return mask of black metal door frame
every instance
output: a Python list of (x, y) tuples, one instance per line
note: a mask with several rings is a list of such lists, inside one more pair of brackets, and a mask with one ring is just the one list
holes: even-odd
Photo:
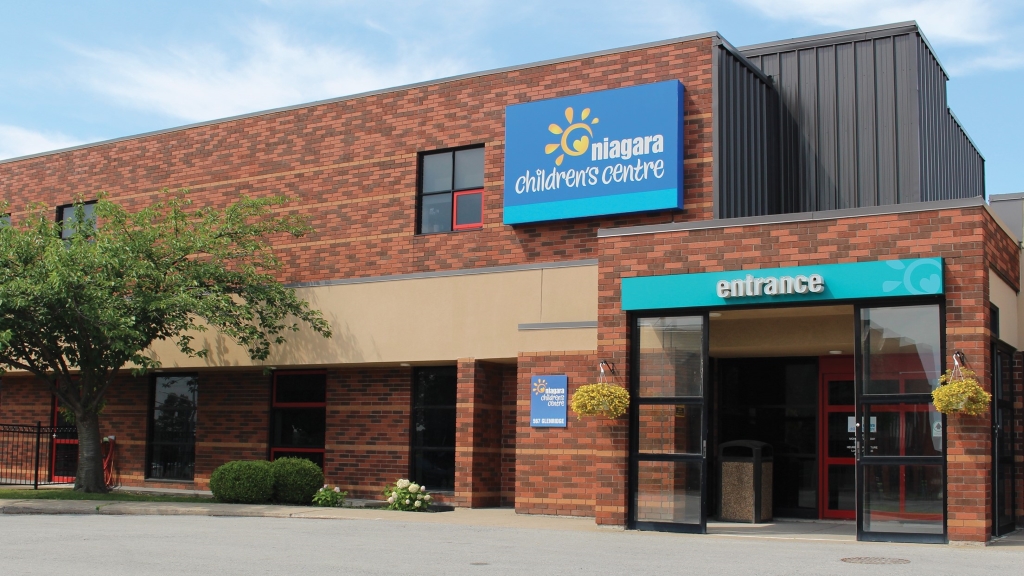
[[(691, 311), (686, 312), (630, 314), (628, 318), (630, 325), (630, 396), (631, 404), (630, 415), (627, 518), (627, 525), (629, 529), (705, 534), (707, 530), (707, 504), (708, 482), (707, 446), (709, 423), (708, 409), (710, 384), (710, 371), (708, 363), (709, 349), (709, 319), (707, 310)], [(702, 380), (701, 397), (646, 398), (639, 397), (640, 345), (639, 319), (656, 317), (700, 317), (702, 325)], [(701, 462), (701, 483), (700, 522), (696, 524), (638, 521), (636, 501), (639, 465), (640, 461)], [(701, 454), (651, 454), (641, 455), (639, 451), (639, 405), (701, 405)]]
[[(1014, 385), (1012, 381), (1013, 361), (1015, 350), (1008, 344), (999, 340), (994, 340), (991, 348), (992, 368), (992, 404), (991, 408), (992, 422), (992, 532), (993, 536), (1000, 536), (1016, 530), (1016, 518), (1015, 485), (1009, 492), (1011, 516), (1007, 523), (1000, 524), (1000, 509), (1005, 503), (1001, 497), (999, 482), (1001, 475), (1001, 465), (1009, 464), (1011, 483), (1016, 483), (1016, 471), (1012, 442), (1015, 416), (1014, 405)], [(1005, 354), (1010, 363), (1011, 381), (1009, 387), (1009, 398), (1003, 397), (1002, 374), (999, 358)], [(1000, 448), (1006, 433), (1011, 438), (1011, 450), (1009, 455), (1004, 454)], [(1004, 422), (1000, 408), (1008, 406), (1010, 411), (1010, 423)]]
[[(854, 305), (855, 399), (856, 437), (855, 441), (856, 491), (856, 524), (858, 541), (923, 543), (946, 543), (948, 539), (948, 490), (946, 417), (942, 415), (942, 459), (927, 457), (899, 456), (875, 456), (865, 455), (865, 424), (864, 407), (874, 404), (922, 403), (922, 394), (896, 394), (872, 396), (864, 394), (864, 360), (862, 346), (861, 314), (863, 309), (937, 305), (939, 317), (939, 334), (941, 353), (939, 370), (945, 371), (946, 328), (944, 300), (939, 298), (909, 298), (856, 301)], [(933, 465), (941, 462), (943, 497), (942, 507), (943, 513), (941, 534), (886, 532), (864, 531), (865, 492), (864, 467), (872, 464), (887, 465)]]

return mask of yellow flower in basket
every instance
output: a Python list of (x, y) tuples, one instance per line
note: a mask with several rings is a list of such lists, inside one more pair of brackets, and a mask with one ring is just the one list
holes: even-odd
[(612, 384), (602, 383), (583, 385), (573, 394), (570, 404), (572, 410), (582, 416), (602, 415), (612, 419), (619, 418), (627, 413), (629, 406), (629, 392), (624, 388)]
[(980, 386), (973, 371), (957, 366), (952, 370), (948, 370), (939, 379), (939, 387), (932, 391), (933, 404), (938, 411), (944, 414), (962, 413), (966, 415), (977, 416), (985, 413), (989, 408), (992, 396)]

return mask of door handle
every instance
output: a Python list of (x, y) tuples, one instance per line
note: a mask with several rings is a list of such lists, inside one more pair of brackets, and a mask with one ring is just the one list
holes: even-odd
[(855, 432), (855, 460), (858, 461), (860, 460), (862, 452), (862, 448), (861, 435), (862, 430), (861, 421), (854, 424), (856, 429)]
[(705, 440), (703, 441), (702, 442), (702, 458), (706, 458), (706, 440)]

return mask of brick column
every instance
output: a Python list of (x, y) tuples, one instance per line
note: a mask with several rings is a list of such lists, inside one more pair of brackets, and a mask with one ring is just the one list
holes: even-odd
[[(979, 416), (947, 415), (947, 531), (950, 542), (985, 542), (990, 538), (992, 525), (992, 501), (991, 486), (992, 476), (991, 411)], [(956, 351), (964, 351), (970, 369), (975, 372), (979, 383), (991, 393), (992, 385), (989, 320), (988, 271), (982, 246), (963, 247), (960, 257), (946, 258), (947, 275), (946, 310), (946, 366), (953, 367), (952, 354)], [(975, 232), (979, 237), (982, 231), (979, 227)]]
[(503, 381), (502, 367), (493, 363), (479, 362), (472, 359), (459, 359), (458, 364), (458, 379), (456, 421), (456, 464), (454, 505), (470, 507), (491, 507), (501, 505), (502, 465), (502, 403)]

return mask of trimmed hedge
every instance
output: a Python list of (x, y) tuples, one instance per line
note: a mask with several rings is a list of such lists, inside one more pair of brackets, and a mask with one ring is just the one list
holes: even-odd
[(277, 459), (272, 463), (274, 500), (278, 502), (290, 504), (310, 505), (315, 494), (324, 484), (324, 476), (319, 466), (311, 461), (301, 458), (286, 457)]
[(252, 504), (269, 502), (274, 497), (274, 474), (270, 462), (264, 461), (231, 461), (215, 469), (210, 478), (210, 488), (217, 501), (232, 503), (243, 503)]

